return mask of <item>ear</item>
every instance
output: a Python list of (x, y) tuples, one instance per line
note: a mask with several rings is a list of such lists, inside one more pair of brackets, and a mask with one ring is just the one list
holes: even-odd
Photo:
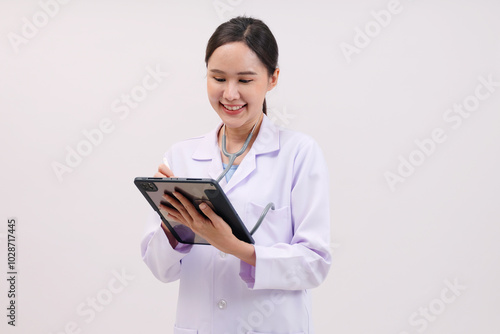
[(268, 87), (267, 91), (269, 91), (273, 89), (277, 84), (278, 83), (278, 79), (280, 71), (279, 68), (276, 68), (274, 72), (270, 78), (269, 79)]

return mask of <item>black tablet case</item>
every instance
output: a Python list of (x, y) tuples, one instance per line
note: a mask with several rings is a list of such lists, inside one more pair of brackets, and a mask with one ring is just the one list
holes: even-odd
[(253, 244), (254, 240), (241, 220), (218, 183), (214, 179), (188, 178), (170, 178), (136, 177), (134, 183), (152, 207), (159, 215), (161, 219), (179, 242), (189, 244), (209, 244), (205, 239), (197, 235), (188, 227), (170, 218), (165, 211), (160, 208), (160, 204), (171, 206), (162, 196), (166, 193), (170, 195), (175, 191), (181, 193), (193, 203), (196, 209), (201, 202), (207, 203), (232, 229), (233, 234), (240, 240)]

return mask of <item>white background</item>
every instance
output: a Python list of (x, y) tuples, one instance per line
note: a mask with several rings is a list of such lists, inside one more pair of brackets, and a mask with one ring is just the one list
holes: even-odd
[[(280, 83), (268, 96), (269, 113), (279, 124), (313, 135), (324, 149), (331, 173), (332, 244), (333, 266), (325, 283), (313, 291), (315, 324), (318, 333), (366, 334), (464, 333), (499, 334), (500, 281), (500, 114), (500, 22), (498, 1), (458, 1), (402, 0), (383, 28), (374, 18), (388, 7), (389, 1), (270, 1), (256, 0), (186, 1), (72, 1), (65, 5), (46, 0), (53, 16), (44, 15), (39, 1), (0, 1), (0, 219), (1, 269), (7, 274), (7, 219), (17, 217), (17, 248), (16, 327), (7, 326), (7, 280), (0, 281), (1, 333), (172, 333), (178, 283), (164, 284), (155, 279), (141, 260), (139, 246), (149, 207), (133, 184), (133, 177), (152, 175), (171, 143), (209, 131), (219, 122), (206, 97), (204, 51), (208, 39), (218, 25), (234, 15), (245, 14), (264, 19), (275, 35), (280, 48)], [(78, 165), (58, 179), (52, 164), (66, 164), (68, 148), (75, 149), (87, 139), (82, 132), (94, 130), (107, 118), (114, 130), (104, 135)], [(113, 112), (112, 103), (141, 85), (149, 67), (169, 74), (126, 116)], [(459, 126), (442, 118), (453, 105), (472, 101), (480, 76), (498, 83)], [(400, 161), (411, 157), (420, 164), (391, 188), (384, 174), (397, 172)], [(416, 140), (428, 140), (435, 128), (441, 128), (447, 140), (430, 147), (428, 155), (418, 154)], [(370, 42), (347, 57), (340, 45), (362, 43), (359, 33), (370, 28)], [(41, 25), (16, 47), (12, 36), (28, 33), (27, 22)], [(99, 297), (104, 303), (92, 318), (89, 300)], [(123, 272), (126, 278), (122, 286), (115, 281), (113, 272)], [(446, 283), (460, 286), (454, 293)]]

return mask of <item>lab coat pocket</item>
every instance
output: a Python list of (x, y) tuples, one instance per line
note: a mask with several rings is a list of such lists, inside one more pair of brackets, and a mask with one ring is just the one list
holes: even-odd
[[(253, 236), (255, 240), (256, 244), (267, 246), (273, 245), (277, 243), (290, 243), (293, 235), (293, 230), (290, 215), (290, 208), (286, 206), (279, 208), (275, 207), (275, 210), (270, 209), (261, 224), (256, 231)], [(249, 230), (255, 225), (265, 208), (266, 207), (252, 202), (248, 202), (246, 208), (245, 222)]]
[(196, 334), (199, 332), (195, 329), (190, 329), (180, 328), (176, 326), (174, 326), (174, 334)]

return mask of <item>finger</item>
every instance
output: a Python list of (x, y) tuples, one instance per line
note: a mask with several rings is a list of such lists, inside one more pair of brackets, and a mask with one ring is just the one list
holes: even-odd
[(169, 205), (163, 202), (162, 201), (159, 206), (161, 210), (167, 213), (167, 215), (171, 216), (173, 217), (178, 216), (181, 214), (176, 209)]
[(214, 212), (210, 206), (205, 203), (201, 203), (199, 206), (200, 209), (207, 217), (209, 219), (213, 222), (217, 221), (222, 218)]
[(199, 207), (202, 212), (208, 219), (208, 220), (216, 230), (218, 230), (221, 235), (225, 233), (232, 234), (232, 230), (228, 223), (220, 217), (210, 206), (205, 203), (200, 203)]
[(191, 211), (187, 208), (185, 204), (190, 204), (188, 200), (183, 196), (179, 194), (177, 194), (181, 196), (184, 202), (182, 202), (177, 198), (165, 194), (163, 197), (164, 198), (177, 210), (177, 219), (182, 221), (183, 224), (192, 227), (193, 223), (198, 217), (193, 216)]
[(205, 218), (202, 216), (191, 202), (190, 200), (189, 200), (179, 192), (174, 192), (173, 194), (177, 199), (183, 206), (185, 209), (187, 214), (189, 214), (190, 218), (194, 220), (201, 220)]
[[(175, 211), (179, 212), (180, 215), (182, 211), (185, 211), (185, 209), (181, 202), (180, 202), (175, 198), (167, 194), (165, 194), (161, 197), (163, 198), (171, 205), (170, 209), (172, 209), (172, 206), (175, 210)], [(168, 206), (161, 204), (165, 207), (168, 208)]]
[(160, 209), (164, 211), (169, 215), (178, 215), (178, 211), (170, 206), (166, 205), (162, 203), (160, 203)]
[(160, 209), (164, 212), (166, 212), (166, 215), (164, 215), (167, 220), (172, 220), (180, 223), (184, 225), (188, 226), (188, 223), (184, 218), (177, 210), (163, 204), (160, 204)]
[(164, 175), (166, 176), (164, 177), (174, 177), (174, 175), (170, 168), (165, 164), (161, 164), (158, 168), (158, 172)]

